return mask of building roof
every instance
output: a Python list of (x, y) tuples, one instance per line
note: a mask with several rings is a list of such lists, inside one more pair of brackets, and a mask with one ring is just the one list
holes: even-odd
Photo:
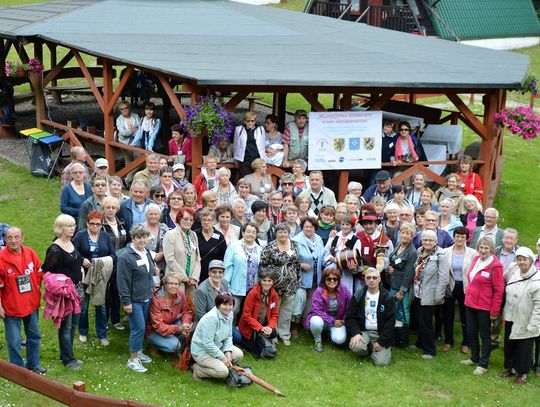
[[(540, 36), (540, 22), (531, 0), (442, 0), (437, 2), (434, 8), (438, 15), (444, 20), (444, 25), (435, 17), (431, 18), (437, 35), (441, 38), (455, 40), (456, 35), (462, 40), (533, 36)], [(433, 4), (433, 0), (427, 2)]]
[(0, 38), (37, 37), (122, 63), (150, 69), (202, 85), (235, 85), (344, 87), (455, 88), (459, 89), (480, 88), (519, 88), (527, 73), (529, 60), (526, 55), (474, 47), (434, 38), (429, 38), (382, 29), (361, 24), (278, 9), (217, 0), (158, 0), (154, 1), (126, 0), (80, 1), (0, 8)]

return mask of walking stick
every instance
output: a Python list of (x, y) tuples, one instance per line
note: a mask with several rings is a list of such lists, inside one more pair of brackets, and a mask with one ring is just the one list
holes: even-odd
[(255, 383), (267, 390), (274, 393), (275, 394), (282, 397), (287, 397), (282, 392), (275, 387), (251, 373), (248, 372), (242, 368), (238, 366), (232, 366), (232, 367), (238, 374), (243, 375), (247, 377)]

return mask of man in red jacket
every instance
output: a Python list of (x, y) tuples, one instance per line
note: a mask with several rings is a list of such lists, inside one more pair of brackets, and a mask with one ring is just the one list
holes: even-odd
[(19, 366), (25, 367), (22, 356), (21, 343), (21, 321), (24, 325), (26, 336), (26, 368), (40, 374), (45, 374), (46, 370), (40, 366), (40, 343), (41, 337), (39, 329), (39, 309), (41, 297), (41, 285), (42, 279), (41, 264), (37, 255), (33, 249), (22, 245), (24, 238), (22, 231), (16, 227), (10, 227), (6, 233), (6, 247), (0, 251), (0, 316), (4, 321), (9, 360), (10, 362)]

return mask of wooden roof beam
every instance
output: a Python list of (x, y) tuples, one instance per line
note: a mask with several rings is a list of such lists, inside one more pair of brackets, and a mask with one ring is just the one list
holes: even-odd
[(157, 76), (172, 105), (175, 109), (179, 116), (181, 120), (185, 120), (186, 114), (180, 102), (176, 96), (170, 84), (167, 80), (162, 74), (158, 74)]
[(307, 92), (302, 92), (301, 94), (312, 107), (315, 111), (320, 112), (327, 111), (327, 109), (320, 103), (315, 95), (311, 93)]
[(252, 92), (249, 90), (241, 90), (243, 91), (238, 91), (225, 105), (225, 107), (228, 111), (233, 112), (240, 102), (241, 102)]
[(371, 111), (381, 110), (388, 101), (391, 100), (395, 93), (385, 93), (380, 96), (380, 97), (376, 99), (372, 105), (367, 109)]
[(43, 82), (44, 82), (44, 86), (45, 86), (55, 79), (68, 62), (73, 58), (73, 54), (70, 49), (68, 52), (56, 66), (52, 67), (51, 71), (46, 75)]
[(98, 104), (103, 112), (105, 112), (106, 108), (104, 100), (95, 83), (92, 76), (88, 70), (85, 63), (77, 50), (71, 49), (72, 52), (79, 65), (84, 76), (89, 86), (95, 97)]
[(109, 102), (106, 107), (106, 113), (112, 112), (116, 103), (120, 97), (122, 92), (124, 89), (128, 81), (134, 70), (133, 66), (127, 66), (126, 70), (123, 75), (116, 90), (114, 92)]
[(449, 99), (461, 113), (464, 120), (468, 126), (480, 136), (483, 140), (487, 140), (489, 137), (489, 133), (487, 128), (466, 105), (457, 94), (450, 93), (446, 93), (446, 95)]

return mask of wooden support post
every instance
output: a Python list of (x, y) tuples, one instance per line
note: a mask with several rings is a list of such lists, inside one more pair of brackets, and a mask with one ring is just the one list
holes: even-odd
[(114, 140), (114, 122), (113, 109), (106, 108), (111, 105), (111, 101), (113, 96), (113, 71), (111, 62), (107, 59), (103, 59), (103, 113), (104, 127), (105, 149), (105, 157), (109, 164), (108, 170), (110, 175), (116, 173), (115, 162), (115, 153), (110, 143)]
[[(206, 135), (196, 135), (196, 137), (192, 138), (192, 159), (191, 166), (192, 164), (191, 173), (192, 184), (200, 173), (201, 170), (200, 167), (203, 163), (203, 147), (202, 149), (203, 143), (202, 138)], [(191, 97), (191, 103), (196, 104), (199, 98), (199, 94), (195, 92), (192, 92)]]
[(497, 108), (499, 105), (499, 95), (493, 92), (486, 94), (484, 98), (484, 120), (483, 125), (486, 132), (486, 137), (482, 142), (480, 153), (480, 159), (486, 162), (480, 169), (479, 174), (482, 180), (483, 186), (483, 204), (484, 208), (493, 203), (494, 198), (494, 194), (490, 196), (492, 182), (498, 183), (498, 175), (496, 169), (496, 165), (499, 158), (499, 152), (497, 148), (498, 137), (502, 137), (502, 132), (494, 125), (493, 114), (497, 112)]
[(326, 108), (319, 102), (317, 98), (318, 94), (314, 94), (306, 92), (302, 92), (301, 94), (310, 104), (312, 108), (312, 111), (323, 112), (321, 111), (326, 111)]
[(106, 107), (104, 103), (103, 98), (92, 77), (84, 61), (77, 50), (72, 49), (72, 52), (79, 65), (80, 68), (88, 84), (96, 99), (96, 100), (102, 111), (105, 111)]
[(38, 59), (42, 64), (44, 63), (43, 58), (43, 44), (41, 41), (37, 40), (34, 43), (34, 57)]
[(333, 96), (333, 109), (336, 110), (340, 109), (340, 98), (341, 94), (339, 93), (334, 93)]
[(7, 55), (6, 48), (6, 42), (4, 39), (0, 39), (0, 68), (4, 67), (5, 65)]
[(371, 98), (371, 105), (368, 110), (372, 111), (381, 110), (384, 106), (394, 95), (394, 93), (385, 93), (375, 100)]
[[(48, 44), (49, 49), (50, 51), (51, 65), (51, 69), (56, 66), (57, 62), (57, 45), (55, 44)], [(55, 79), (53, 79), (51, 83), (52, 86), (57, 86), (58, 81)]]
[(278, 118), (278, 123), (277, 123), (279, 131), (283, 132), (285, 128), (286, 122), (286, 103), (287, 93), (283, 93), (279, 92), (274, 94), (275, 100), (274, 105), (274, 113)]
[(487, 135), (488, 131), (485, 126), (480, 121), (476, 116), (466, 105), (457, 94), (452, 94), (448, 93), (446, 95), (449, 99), (461, 113), (466, 124), (474, 131), (483, 139), (487, 139)]
[(29, 72), (29, 79), (31, 84), (34, 89), (35, 100), (36, 122), (36, 127), (42, 129), (43, 127), (41, 121), (45, 119), (45, 110), (46, 106), (42, 80), (43, 80), (42, 75), (38, 74), (34, 72)]
[(352, 107), (352, 93), (350, 92), (344, 92), (342, 97), (341, 100), (339, 108), (344, 111), (350, 111)]
[(339, 172), (338, 193), (338, 202), (342, 202), (347, 194), (348, 192), (349, 175), (349, 171), (343, 170)]

